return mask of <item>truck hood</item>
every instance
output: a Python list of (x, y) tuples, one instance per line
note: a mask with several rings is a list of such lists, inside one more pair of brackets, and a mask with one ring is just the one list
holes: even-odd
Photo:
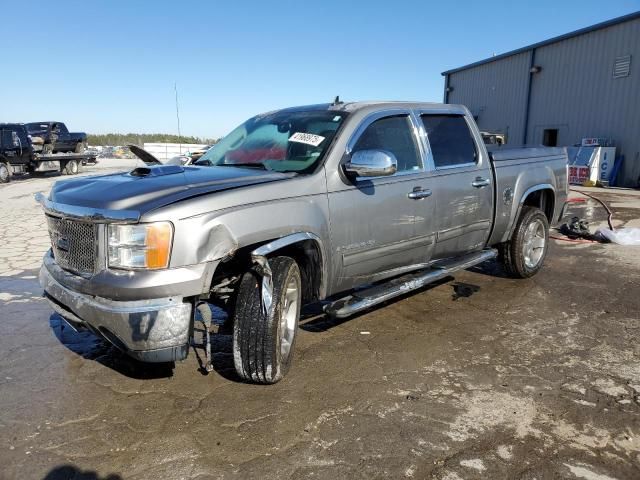
[(133, 144), (126, 145), (131, 152), (144, 162), (145, 164), (150, 165), (159, 165), (163, 163), (149, 152)]
[(216, 192), (269, 182), (280, 181), (293, 177), (295, 173), (282, 173), (265, 171), (248, 168), (226, 167), (211, 167), (149, 166), (134, 169), (132, 172), (81, 178), (56, 182), (51, 191), (49, 199), (58, 204), (104, 210), (121, 210), (136, 211), (141, 215), (147, 212), (188, 198)]

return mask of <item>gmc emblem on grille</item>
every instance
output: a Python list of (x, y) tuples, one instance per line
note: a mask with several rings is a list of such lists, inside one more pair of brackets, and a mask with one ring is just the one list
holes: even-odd
[(59, 237), (56, 242), (56, 245), (58, 249), (63, 251), (65, 252), (69, 252), (70, 244), (69, 239), (64, 237)]

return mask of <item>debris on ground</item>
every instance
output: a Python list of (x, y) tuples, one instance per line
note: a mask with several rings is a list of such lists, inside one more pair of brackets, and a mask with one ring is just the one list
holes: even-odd
[(606, 228), (602, 228), (597, 230), (594, 236), (602, 238), (609, 242), (624, 245), (631, 245), (640, 246), (640, 228), (628, 228), (618, 229), (614, 231)]
[[(609, 243), (613, 243), (623, 245), (633, 245), (640, 246), (640, 228), (625, 228), (614, 230), (613, 229), (601, 228), (592, 234), (589, 228), (589, 222), (578, 217), (573, 217), (570, 221), (560, 226), (559, 231), (561, 233), (571, 240), (585, 240), (594, 242)], [(562, 238), (552, 237), (558, 239)]]
[(573, 217), (570, 221), (560, 226), (559, 231), (561, 233), (572, 240), (581, 239), (592, 241), (602, 241), (600, 237), (595, 234), (592, 234), (589, 228), (589, 222), (578, 217)]

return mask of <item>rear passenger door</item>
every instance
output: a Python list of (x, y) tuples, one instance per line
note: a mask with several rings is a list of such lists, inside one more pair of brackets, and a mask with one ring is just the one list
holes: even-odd
[(437, 207), (435, 226), (436, 238), (432, 259), (454, 256), (482, 249), (486, 243), (491, 227), (493, 208), (493, 184), (491, 166), (484, 150), (479, 147), (468, 120), (464, 114), (435, 113), (421, 112), (420, 117), (426, 136), (426, 141), (434, 166), (434, 184)]

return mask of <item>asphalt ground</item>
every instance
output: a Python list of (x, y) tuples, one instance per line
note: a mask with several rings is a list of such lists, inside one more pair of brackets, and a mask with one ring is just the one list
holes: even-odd
[[(22, 178), (0, 188), (0, 409), (0, 479), (107, 479), (327, 478), (543, 479), (556, 478), (599, 480), (640, 478), (640, 247), (552, 240), (544, 270), (529, 280), (506, 279), (498, 263), (486, 263), (433, 286), (347, 320), (333, 321), (321, 316), (307, 316), (301, 323), (293, 366), (286, 380), (270, 387), (240, 383), (233, 372), (229, 337), (215, 336), (214, 372), (205, 376), (199, 367), (203, 349), (194, 347), (186, 361), (174, 365), (152, 366), (135, 363), (88, 333), (76, 333), (65, 325), (42, 298), (37, 276), (41, 258), (49, 244), (43, 213), (33, 199), (34, 192), (47, 191), (58, 177)], [(613, 209), (616, 226), (640, 226), (640, 191), (584, 189), (606, 201)], [(567, 216), (577, 215), (599, 225), (606, 221), (606, 211), (596, 202), (576, 193)], [(130, 162), (105, 161), (91, 172), (129, 167)]]

